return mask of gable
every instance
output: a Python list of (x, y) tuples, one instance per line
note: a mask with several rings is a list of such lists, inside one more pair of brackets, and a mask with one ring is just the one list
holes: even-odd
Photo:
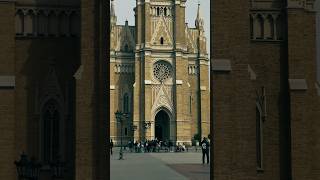
[(157, 23), (156, 27), (152, 36), (151, 43), (153, 45), (161, 45), (161, 37), (163, 40), (163, 45), (173, 45), (173, 38), (170, 30), (168, 26), (167, 27), (168, 21), (167, 23), (164, 17), (160, 17), (158, 22)]

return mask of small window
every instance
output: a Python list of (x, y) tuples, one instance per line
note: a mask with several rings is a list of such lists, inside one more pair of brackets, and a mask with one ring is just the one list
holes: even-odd
[(125, 128), (125, 136), (129, 135), (128, 134), (127, 128)]
[(124, 94), (123, 105), (123, 111), (126, 113), (130, 112), (129, 111), (129, 97), (127, 93)]
[(161, 15), (160, 14), (160, 10), (158, 6), (157, 8), (157, 16)]
[(126, 53), (127, 52), (129, 51), (128, 45), (126, 44), (124, 49)]
[(189, 99), (189, 113), (192, 114), (192, 96), (190, 94)]
[(164, 8), (164, 15), (167, 16), (167, 8)]
[(164, 44), (164, 40), (162, 36), (160, 39), (160, 44), (163, 45)]

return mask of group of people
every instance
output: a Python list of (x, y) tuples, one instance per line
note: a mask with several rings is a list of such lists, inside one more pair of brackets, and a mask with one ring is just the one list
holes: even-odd
[(164, 150), (165, 152), (172, 151), (173, 144), (172, 141), (163, 141), (156, 139), (152, 139), (154, 140), (138, 141), (134, 141), (136, 142), (130, 141), (128, 143), (128, 147), (130, 151), (130, 152), (134, 152), (133, 151), (137, 153), (142, 152), (160, 152), (160, 150)]
[[(165, 150), (165, 152), (173, 151), (174, 146), (172, 141), (163, 141), (156, 139), (153, 140), (139, 141), (132, 142), (134, 141), (129, 141), (127, 145), (131, 153), (133, 151), (137, 153), (142, 152), (160, 152), (160, 150)], [(210, 160), (209, 161), (210, 144), (207, 138), (205, 137), (204, 137), (200, 144), (202, 151), (202, 162), (204, 165), (205, 161), (205, 156), (207, 160), (207, 164), (209, 164)], [(188, 147), (187, 145), (178, 143), (178, 145), (174, 148), (176, 153), (177, 152), (188, 151)], [(110, 152), (111, 156), (113, 154), (113, 150), (112, 150), (114, 145), (112, 139), (110, 141)], [(127, 146), (123, 147), (126, 148), (126, 147)]]

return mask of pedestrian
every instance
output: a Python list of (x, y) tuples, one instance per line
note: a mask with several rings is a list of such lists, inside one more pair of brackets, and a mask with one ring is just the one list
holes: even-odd
[(137, 140), (134, 144), (135, 151), (137, 154), (138, 150), (138, 142)]
[(204, 165), (205, 161), (205, 155), (207, 158), (207, 164), (209, 164), (209, 153), (210, 145), (206, 137), (205, 136), (201, 142), (202, 154), (202, 162)]
[(114, 143), (113, 145), (113, 140), (111, 138), (110, 143), (110, 154), (112, 155), (113, 154), (113, 150), (112, 150)]

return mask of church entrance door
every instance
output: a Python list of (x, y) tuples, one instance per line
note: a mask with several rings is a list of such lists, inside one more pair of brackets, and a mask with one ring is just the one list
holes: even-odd
[(155, 117), (155, 138), (157, 138), (159, 140), (165, 141), (169, 141), (170, 135), (170, 123), (169, 125), (170, 120), (169, 116), (164, 110), (160, 110)]

